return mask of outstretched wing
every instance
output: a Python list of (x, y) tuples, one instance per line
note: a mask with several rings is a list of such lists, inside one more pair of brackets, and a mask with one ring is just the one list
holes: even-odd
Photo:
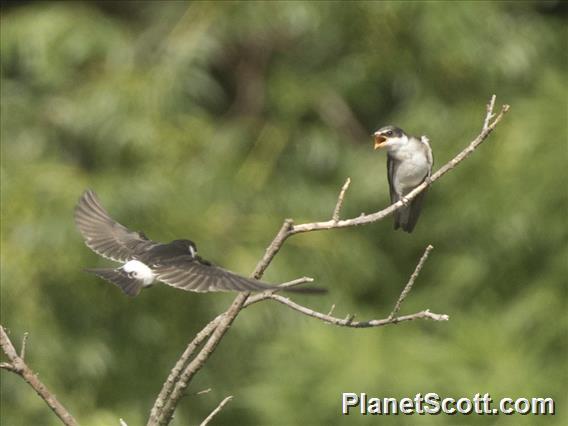
[(247, 278), (234, 273), (219, 267), (202, 263), (188, 255), (187, 259), (176, 259), (175, 264), (173, 262), (166, 265), (157, 265), (152, 267), (157, 279), (171, 286), (188, 291), (200, 292), (223, 291), (260, 291), (268, 289), (273, 287), (256, 280)]
[(111, 218), (98, 199), (93, 190), (87, 190), (81, 197), (75, 209), (75, 222), (78, 229), (84, 238), (86, 245), (98, 254), (108, 259), (120, 262), (125, 262), (131, 259), (134, 255), (139, 254), (158, 244), (146, 238), (143, 233), (131, 231)]
[[(171, 286), (188, 291), (199, 292), (230, 291), (261, 291), (278, 288), (257, 280), (244, 277), (209, 263), (205, 261), (201, 261), (190, 256), (180, 257), (168, 264), (157, 265), (153, 265), (152, 269), (155, 274), (157, 279)], [(322, 293), (327, 291), (322, 288), (304, 287), (293, 287), (282, 290), (303, 293)]]

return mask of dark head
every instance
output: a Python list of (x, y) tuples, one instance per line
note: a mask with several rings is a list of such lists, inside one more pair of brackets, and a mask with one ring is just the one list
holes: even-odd
[(393, 147), (397, 145), (404, 144), (408, 139), (408, 138), (404, 131), (396, 126), (389, 125), (381, 128), (374, 132), (374, 150), (386, 147)]
[(170, 245), (181, 251), (186, 252), (190, 254), (191, 254), (193, 258), (197, 253), (197, 248), (194, 242), (190, 240), (184, 239), (178, 239), (180, 240), (175, 240), (170, 243)]

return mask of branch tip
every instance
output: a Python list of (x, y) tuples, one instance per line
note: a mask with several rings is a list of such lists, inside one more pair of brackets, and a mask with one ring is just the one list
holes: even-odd
[(336, 305), (335, 304), (331, 304), (333, 305), (331, 306), (329, 311), (327, 315), (330, 316), (332, 315), (335, 309)]
[(223, 409), (225, 405), (233, 399), (233, 395), (229, 395), (231, 396), (228, 396), (220, 402), (218, 406), (208, 415), (206, 419), (205, 419), (201, 422), (200, 426), (206, 426), (213, 418), (216, 415)]
[(292, 287), (294, 287), (302, 284), (314, 282), (314, 279), (310, 277), (305, 276), (288, 282), (283, 283), (277, 286), (276, 288), (272, 289), (266, 290), (266, 292), (273, 292), (279, 290), (277, 289), (282, 289)]
[(28, 332), (24, 332), (22, 340), (21, 348), (20, 353), (20, 357), (23, 361), (25, 358), (25, 356), (26, 344), (29, 333)]
[(342, 187), (338, 196), (337, 202), (332, 215), (332, 219), (335, 223), (339, 221), (339, 216), (344, 200), (346, 192), (348, 189), (350, 185), (351, 181), (350, 177), (348, 177)]

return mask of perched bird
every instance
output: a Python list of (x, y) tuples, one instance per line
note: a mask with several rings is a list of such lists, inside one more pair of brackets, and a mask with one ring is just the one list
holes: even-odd
[[(401, 129), (390, 125), (381, 128), (374, 133), (374, 149), (387, 148), (387, 172), (390, 194), (391, 204), (401, 200), (405, 201), (405, 196), (424, 181), (430, 177), (433, 164), (433, 157), (428, 138), (424, 136), (418, 138), (407, 134)], [(421, 206), (427, 190), (424, 190), (404, 206), (394, 212), (394, 229), (400, 228), (410, 234), (413, 230), (420, 214)]]
[[(262, 291), (278, 288), (257, 280), (244, 277), (214, 265), (197, 254), (197, 247), (192, 241), (183, 239), (164, 244), (150, 240), (141, 232), (131, 231), (111, 218), (92, 190), (87, 190), (80, 199), (75, 210), (75, 222), (88, 247), (103, 257), (124, 264), (117, 268), (86, 269), (86, 271), (94, 274), (116, 285), (129, 296), (136, 296), (143, 288), (151, 286), (155, 281), (160, 281), (171, 286), (188, 291), (200, 292), (223, 291)], [(325, 292), (324, 288), (302, 287), (300, 288), (287, 288), (282, 290), (307, 293)]]

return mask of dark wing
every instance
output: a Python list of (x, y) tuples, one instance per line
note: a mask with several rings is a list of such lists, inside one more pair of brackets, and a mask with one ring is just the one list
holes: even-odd
[(112, 260), (122, 262), (132, 259), (133, 255), (145, 252), (150, 248), (158, 244), (146, 238), (142, 233), (131, 231), (111, 218), (107, 212), (102, 206), (93, 190), (87, 190), (80, 199), (75, 209), (75, 222), (78, 229), (84, 238), (86, 245), (99, 255)]
[(399, 224), (405, 232), (411, 233), (415, 226), (419, 217), (421, 210), (422, 203), (428, 189), (427, 187), (411, 201), (409, 207), (403, 207), (399, 210), (406, 209), (406, 216), (401, 219)]
[[(277, 286), (273, 286), (254, 279), (244, 277), (209, 263), (205, 261), (203, 262), (190, 256), (183, 256), (171, 261), (167, 264), (153, 265), (152, 269), (155, 274), (157, 279), (171, 286), (188, 291), (199, 292), (232, 291), (262, 291), (277, 288)], [(286, 291), (306, 293), (318, 293), (325, 292), (325, 289), (310, 287), (287, 288)]]
[[(399, 195), (396, 193), (394, 185), (395, 176), (397, 167), (398, 167), (399, 163), (394, 157), (387, 153), (387, 175), (389, 187), (390, 196), (391, 204), (393, 204), (399, 200)], [(405, 218), (409, 214), (405, 211), (407, 208), (403, 206), (397, 210), (393, 213), (394, 221), (394, 230), (398, 229)]]
[(171, 286), (188, 291), (200, 292), (223, 291), (260, 291), (268, 289), (272, 287), (257, 280), (246, 278), (219, 267), (202, 263), (188, 256), (184, 259), (179, 259), (166, 265), (157, 265), (152, 267), (157, 279)]
[(397, 167), (398, 167), (399, 162), (387, 152), (387, 174), (391, 203), (392, 204), (398, 201), (399, 197), (394, 188), (394, 179)]

